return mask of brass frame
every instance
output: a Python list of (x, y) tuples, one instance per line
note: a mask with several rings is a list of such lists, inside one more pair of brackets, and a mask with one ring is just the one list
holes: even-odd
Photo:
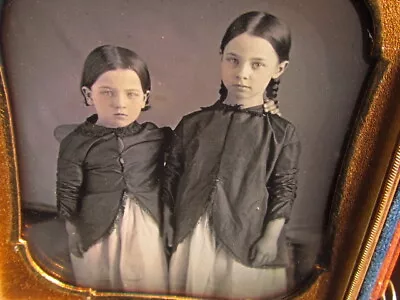
[[(338, 186), (331, 217), (336, 227), (332, 253), (331, 268), (330, 272), (323, 272), (307, 290), (294, 296), (298, 299), (355, 299), (360, 289), (400, 178), (400, 33), (400, 2), (396, 0), (365, 0), (373, 16), (375, 42), (372, 56), (379, 58), (371, 77), (368, 91), (353, 132)], [(0, 299), (82, 299), (110, 297), (111, 293), (99, 293), (91, 289), (77, 288), (63, 283), (54, 275), (45, 273), (30, 256), (28, 246), (21, 236), (21, 201), (19, 191), (17, 159), (15, 148), (15, 136), (12, 126), (13, 122), (3, 69), (0, 68), (0, 201), (0, 222), (2, 230), (0, 232)], [(152, 295), (124, 294), (112, 293), (120, 297), (184, 299), (176, 296), (163, 297)]]

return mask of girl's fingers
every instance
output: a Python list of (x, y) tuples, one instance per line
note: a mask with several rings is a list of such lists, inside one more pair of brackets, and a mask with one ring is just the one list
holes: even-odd
[(173, 232), (171, 228), (169, 228), (169, 230), (167, 232), (167, 243), (169, 247), (172, 247), (173, 245)]
[(268, 101), (264, 103), (264, 107), (274, 107), (275, 105), (276, 104), (272, 101)]
[(255, 247), (252, 247), (250, 250), (249, 258), (252, 262), (253, 261), (256, 255), (256, 252)]
[(81, 257), (82, 257), (84, 252), (83, 249), (82, 245), (80, 245), (79, 250)]
[(263, 104), (264, 113), (265, 112), (271, 112), (273, 114), (278, 114), (279, 112), (279, 105), (273, 101), (271, 100), (269, 100), (269, 101)]
[(267, 113), (271, 113), (272, 111), (272, 109), (270, 108), (264, 108), (264, 112)]
[(74, 248), (72, 250), (71, 248), (71, 253), (76, 257), (82, 257), (81, 253), (77, 250), (79, 249)]
[(83, 253), (84, 253), (82, 245), (80, 242), (77, 242), (77, 248), (76, 246), (77, 253), (79, 256), (77, 257), (83, 257)]
[(277, 116), (282, 116), (281, 113), (278, 108), (275, 109), (270, 112), (273, 114), (279, 115)]
[(274, 109), (275, 107), (273, 103), (271, 104), (264, 104), (263, 108), (264, 106), (264, 111), (268, 112)]
[(253, 265), (257, 266), (261, 266), (262, 265), (264, 260), (264, 256), (262, 254), (258, 253), (257, 253), (256, 257), (253, 263)]

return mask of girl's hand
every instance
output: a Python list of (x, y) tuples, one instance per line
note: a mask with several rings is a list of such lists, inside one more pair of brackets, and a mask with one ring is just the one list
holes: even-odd
[(173, 229), (171, 223), (171, 217), (172, 213), (168, 207), (164, 207), (164, 214), (162, 233), (165, 250), (167, 251), (168, 255), (171, 254), (171, 249), (173, 246)]
[(260, 239), (251, 247), (250, 252), (250, 261), (252, 261), (254, 267), (261, 267), (275, 260), (277, 256), (277, 250), (278, 248), (277, 243), (277, 239), (274, 238), (264, 237)]
[(173, 231), (171, 227), (169, 225), (164, 231), (163, 233), (164, 245), (168, 253), (169, 253), (171, 248), (172, 248), (173, 244)]
[(69, 234), (68, 235), (69, 249), (72, 254), (77, 257), (83, 257), (83, 252), (82, 244), (80, 236), (77, 232), (73, 232)]
[(270, 112), (272, 114), (277, 114), (278, 116), (282, 116), (281, 115), (279, 108), (278, 103), (277, 101), (271, 100), (268, 99), (263, 105), (264, 111), (265, 113)]

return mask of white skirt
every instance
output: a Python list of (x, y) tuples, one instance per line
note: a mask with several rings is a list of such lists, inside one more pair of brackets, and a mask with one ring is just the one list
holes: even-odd
[(203, 215), (200, 219), (192, 234), (179, 244), (170, 261), (170, 274), (169, 278), (170, 292), (175, 293), (197, 296), (210, 296), (228, 298), (261, 298), (272, 297), (282, 295), (287, 291), (287, 276), (285, 268), (270, 268), (266, 269), (252, 268), (244, 265), (235, 260), (229, 252), (221, 246), (217, 247), (215, 238), (210, 229), (207, 215)]
[(101, 239), (84, 253), (82, 259), (70, 254), (71, 258), (73, 270), (77, 285), (87, 287), (105, 290), (131, 291), (140, 292), (163, 293), (167, 292), (168, 288), (168, 279), (167, 263), (162, 240), (159, 233), (159, 229), (157, 224), (133, 199), (128, 197), (126, 201), (124, 212), (111, 234)]

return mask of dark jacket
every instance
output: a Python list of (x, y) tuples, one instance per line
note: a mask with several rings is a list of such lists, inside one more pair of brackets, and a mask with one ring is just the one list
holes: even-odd
[[(193, 230), (201, 216), (209, 209), (212, 217), (212, 228), (217, 238), (240, 263), (250, 266), (249, 253), (251, 247), (261, 236), (267, 222), (274, 219), (281, 218), (288, 220), (296, 193), (297, 183), (296, 177), (300, 150), (300, 144), (293, 125), (286, 120), (276, 115), (264, 114), (262, 106), (247, 109), (243, 109), (218, 102), (212, 106), (184, 117), (175, 130), (175, 135), (165, 170), (165, 180), (162, 197), (169, 203), (174, 215), (174, 248)], [(285, 236), (279, 238), (278, 258), (269, 266), (284, 266), (287, 262), (287, 254), (285, 248)]]
[(140, 124), (135, 122), (125, 127), (113, 129), (95, 125), (98, 116), (93, 116), (62, 140), (59, 152), (57, 172), (57, 205), (59, 214), (76, 225), (78, 231), (82, 238), (83, 248), (86, 250), (113, 228), (114, 223), (123, 210), (123, 195), (131, 194), (138, 202), (156, 221), (160, 223), (160, 214), (159, 179), (163, 168), (164, 154), (163, 149), (166, 135), (170, 129), (165, 128), (161, 129), (151, 123)]

